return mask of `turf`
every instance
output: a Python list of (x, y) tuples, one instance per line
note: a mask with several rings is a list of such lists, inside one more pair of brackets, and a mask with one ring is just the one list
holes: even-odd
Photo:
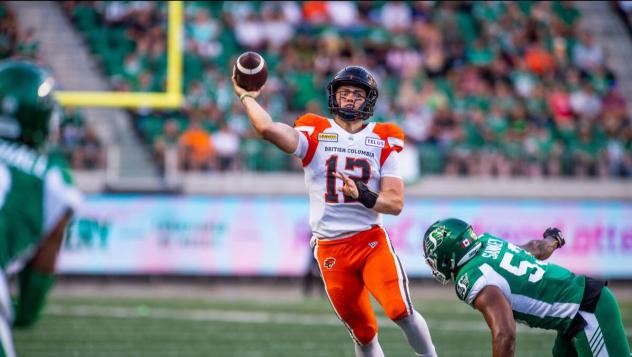
[[(227, 300), (205, 300), (162, 298), (145, 299), (89, 298), (68, 298), (56, 297), (51, 299), (39, 324), (34, 329), (14, 331), (14, 338), (18, 356), (268, 356), (272, 357), (293, 356), (353, 356), (352, 342), (346, 330), (335, 317), (327, 301), (319, 298), (299, 299), (292, 301), (260, 301), (246, 298)], [(416, 299), (415, 306), (427, 319), (437, 350), (441, 356), (491, 356), (490, 335), (479, 313), (453, 299), (436, 298)], [(553, 332), (519, 326), (516, 356), (549, 356), (555, 336)], [(379, 313), (381, 326), (379, 337), (386, 356), (413, 356), (398, 327)], [(632, 331), (632, 300), (619, 300), (628, 339)]]

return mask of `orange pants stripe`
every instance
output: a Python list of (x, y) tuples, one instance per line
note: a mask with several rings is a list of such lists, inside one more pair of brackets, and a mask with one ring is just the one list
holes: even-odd
[(349, 330), (352, 337), (358, 344), (365, 344), (371, 341), (376, 334), (378, 329), (376, 318), (370, 303), (369, 292), (375, 297), (391, 320), (396, 321), (412, 314), (413, 308), (409, 292), (407, 277), (386, 233), (382, 227), (377, 226), (347, 238), (336, 240), (318, 240), (314, 253), (319, 265), (326, 291), (334, 310)]

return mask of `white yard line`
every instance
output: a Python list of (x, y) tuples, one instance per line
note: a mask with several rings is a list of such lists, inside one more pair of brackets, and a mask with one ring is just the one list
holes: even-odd
[[(82, 305), (67, 306), (49, 304), (45, 311), (45, 315), (58, 316), (93, 317), (140, 319), (203, 321), (211, 321), (235, 323), (282, 324), (316, 326), (342, 326), (340, 321), (332, 314), (325, 315), (317, 314), (305, 314), (258, 311), (202, 309), (136, 308), (123, 307)], [(431, 329), (454, 331), (463, 331), (484, 332), (489, 330), (484, 321), (460, 321), (454, 320), (444, 321), (428, 320)], [(518, 324), (517, 328), (520, 333), (539, 334), (552, 333), (541, 329), (532, 329)], [(392, 321), (383, 317), (378, 317), (379, 328), (399, 328)], [(626, 334), (632, 337), (632, 328), (626, 328)]]
[(299, 314), (277, 313), (258, 311), (234, 310), (222, 310), (206, 309), (202, 310), (184, 309), (149, 308), (145, 309), (123, 307), (79, 305), (75, 306), (63, 306), (51, 304), (46, 309), (45, 314), (57, 316), (64, 316), (128, 318), (165, 319), (199, 321), (212, 321), (240, 323), (283, 324), (314, 325), (337, 325), (341, 323), (337, 318), (329, 316)]

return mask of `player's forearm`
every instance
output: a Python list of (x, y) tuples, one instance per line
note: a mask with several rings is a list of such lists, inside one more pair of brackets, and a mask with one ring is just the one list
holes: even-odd
[(552, 254), (558, 247), (557, 241), (554, 238), (548, 237), (544, 239), (534, 240), (530, 241), (520, 247), (527, 251), (535, 257), (540, 260), (544, 260), (549, 258)]
[(26, 266), (18, 276), (19, 294), (16, 302), (15, 311), (15, 318), (13, 322), (15, 327), (28, 327), (33, 325), (39, 319), (46, 300), (47, 295), (54, 283), (54, 277), (52, 273), (38, 271), (31, 266)]
[(374, 210), (381, 213), (395, 215), (399, 215), (403, 208), (403, 196), (395, 191), (389, 190), (380, 192), (375, 205)]
[(265, 109), (261, 107), (257, 101), (251, 97), (245, 97), (243, 103), (248, 117), (251, 124), (255, 130), (258, 136), (274, 144), (287, 153), (293, 153), (296, 149), (298, 145), (298, 132), (286, 124), (274, 122)]
[(43, 243), (38, 249), (36, 253), (29, 263), (20, 273), (18, 278), (19, 292), (14, 323), (16, 327), (28, 327), (35, 323), (39, 318), (46, 300), (47, 295), (54, 283), (54, 272), (56, 261), (64, 235), (65, 230), (72, 217), (72, 212), (68, 210), (52, 231), (44, 238)]
[(251, 124), (259, 136), (262, 137), (267, 133), (274, 124), (274, 122), (267, 111), (252, 97), (244, 97), (242, 102), (246, 111), (248, 117)]

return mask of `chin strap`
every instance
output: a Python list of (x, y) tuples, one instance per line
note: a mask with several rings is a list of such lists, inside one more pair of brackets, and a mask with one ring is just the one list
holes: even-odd
[(350, 109), (339, 108), (337, 112), (339, 112), (337, 114), (344, 120), (349, 121), (353, 121), (359, 118), (358, 111)]

